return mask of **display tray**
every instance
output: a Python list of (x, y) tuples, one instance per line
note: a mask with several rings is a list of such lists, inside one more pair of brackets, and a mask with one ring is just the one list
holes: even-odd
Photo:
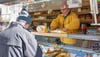
[[(86, 56), (90, 56), (93, 57), (100, 53), (97, 53), (91, 49), (81, 48), (80, 47), (67, 46), (67, 45), (58, 45), (57, 48), (60, 48), (63, 49), (64, 51), (61, 51), (62, 52), (58, 51), (58, 53), (60, 54), (60, 53), (63, 54), (63, 53), (66, 53), (66, 55), (68, 55), (68, 57), (86, 57)], [(52, 43), (47, 43), (47, 42), (39, 42), (39, 43), (42, 43), (43, 46), (46, 48), (54, 50), (55, 48), (52, 47), (51, 46), (54, 46), (55, 44), (52, 44)], [(57, 55), (56, 56), (53, 56), (56, 52), (52, 53), (51, 54), (49, 53), (49, 55), (44, 55), (43, 57), (57, 57)], [(100, 55), (98, 55), (99, 57)], [(62, 56), (62, 55), (59, 55)], [(65, 52), (65, 51), (67, 51)], [(68, 54), (69, 54), (69, 55)], [(65, 55), (64, 56), (65, 56)], [(58, 57), (59, 57), (59, 56)]]

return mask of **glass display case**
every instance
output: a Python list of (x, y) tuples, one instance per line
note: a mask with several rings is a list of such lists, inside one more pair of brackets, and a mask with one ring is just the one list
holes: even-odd
[[(93, 35), (87, 34), (89, 35), (83, 34), (66, 34), (52, 33), (43, 33), (37, 32), (33, 32), (31, 33), (37, 36), (36, 38), (38, 41), (38, 42), (42, 49), (44, 54), (44, 57), (100, 57), (100, 38), (99, 33), (93, 34), (95, 35), (91, 34)], [(75, 45), (69, 45), (62, 43), (59, 39), (60, 37), (64, 37), (77, 39), (77, 41)]]

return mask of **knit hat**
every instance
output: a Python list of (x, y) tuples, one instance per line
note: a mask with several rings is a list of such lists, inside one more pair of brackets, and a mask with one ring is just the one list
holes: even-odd
[(23, 21), (29, 24), (31, 24), (31, 17), (25, 8), (23, 8), (18, 18), (17, 17), (17, 21)]
[(61, 4), (61, 8), (68, 8), (68, 5), (66, 1), (65, 1)]

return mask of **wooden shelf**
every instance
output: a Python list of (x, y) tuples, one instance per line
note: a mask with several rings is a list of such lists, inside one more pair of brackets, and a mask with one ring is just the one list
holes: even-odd
[(32, 22), (51, 22), (53, 20), (51, 19), (47, 19), (41, 20), (33, 19)]
[[(32, 17), (33, 16), (37, 16), (35, 17), (42, 16), (57, 16), (60, 12), (58, 14), (58, 12), (54, 14), (55, 13), (49, 14), (46, 13), (48, 12), (40, 12), (42, 13), (38, 15), (34, 15), (34, 13), (30, 13)], [(44, 20), (33, 19), (32, 22), (43, 22), (41, 23), (46, 22), (50, 22), (48, 23), (52, 22), (52, 19), (42, 19)], [(86, 14), (90, 14), (90, 10), (85, 10), (81, 12), (78, 12), (75, 14), (79, 15)], [(81, 23), (90, 23), (88, 24), (93, 23), (94, 23), (94, 20), (92, 19), (88, 20), (80, 20)], [(90, 6), (90, 5), (89, 1), (84, 2), (82, 3), (82, 7), (86, 6)], [(100, 12), (100, 8), (98, 8), (99, 10)], [(97, 3), (100, 4), (100, 2)], [(99, 22), (100, 24), (100, 21), (98, 21)]]
[(89, 6), (90, 5), (89, 1), (84, 2), (82, 3), (82, 7), (85, 6)]
[[(90, 3), (91, 2), (87, 1), (82, 3), (82, 7), (86, 6), (90, 6)], [(97, 3), (100, 4), (100, 2)]]
[[(86, 14), (90, 14), (91, 13), (90, 10), (87, 10), (85, 11), (75, 13), (79, 15)], [(99, 14), (100, 12), (100, 8), (98, 8)]]
[[(53, 19), (47, 19), (41, 20), (33, 19), (32, 22), (43, 22), (41, 23), (46, 22), (50, 22), (48, 23), (52, 22)], [(93, 19), (87, 20), (83, 19), (85, 20), (80, 20), (81, 23), (93, 23), (95, 21)]]
[(89, 14), (90, 12), (88, 9), (87, 11), (77, 12), (76, 14), (80, 15), (85, 14)]
[[(47, 14), (35, 15), (33, 13), (33, 16), (56, 16), (60, 13), (55, 13), (57, 14)], [(87, 10), (85, 11), (75, 13), (79, 15), (84, 14), (89, 14), (90, 12), (90, 10)], [(31, 15), (32, 17), (32, 14)]]
[(57, 16), (59, 14), (43, 14), (37, 15), (31, 14), (31, 17), (36, 16), (34, 17), (39, 16)]
[[(48, 13), (45, 11), (42, 12), (41, 11), (39, 15), (33, 15), (35, 14), (31, 12), (30, 14), (32, 17), (35, 16), (57, 16), (59, 13), (52, 14), (54, 13), (50, 14), (46, 14)], [(85, 1), (85, 3), (83, 0), (82, 7), (87, 6), (91, 5), (90, 4), (89, 1)], [(86, 11), (76, 13), (79, 15), (82, 14), (86, 14), (90, 13), (90, 10), (88, 10)], [(100, 4), (100, 2), (97, 3)], [(59, 9), (59, 11), (60, 11), (60, 10)]]
[[(87, 20), (80, 20), (81, 23), (88, 23), (86, 24), (94, 23), (94, 19), (89, 19)], [(97, 19), (97, 22), (100, 23), (100, 20)]]
[(85, 20), (80, 20), (80, 23), (86, 23), (91, 24), (89, 23), (94, 23), (94, 20), (93, 19), (87, 20), (83, 19)]

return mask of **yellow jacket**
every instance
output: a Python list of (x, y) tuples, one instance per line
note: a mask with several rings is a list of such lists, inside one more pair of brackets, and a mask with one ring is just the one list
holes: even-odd
[[(64, 17), (60, 14), (57, 17), (56, 19), (53, 20), (50, 26), (53, 26), (54, 28), (60, 28), (61, 31), (63, 28), (67, 28), (67, 34), (71, 33), (70, 34), (74, 34), (74, 33), (77, 33), (78, 30), (80, 26), (80, 22), (77, 15), (75, 14), (76, 13), (70, 12), (70, 14), (64, 19)], [(72, 38), (61, 38), (60, 40), (62, 41), (63, 43), (65, 43), (65, 44), (75, 44), (76, 43), (76, 39), (72, 39)], [(65, 24), (63, 25), (63, 24)], [(64, 26), (64, 27), (63, 27)]]

